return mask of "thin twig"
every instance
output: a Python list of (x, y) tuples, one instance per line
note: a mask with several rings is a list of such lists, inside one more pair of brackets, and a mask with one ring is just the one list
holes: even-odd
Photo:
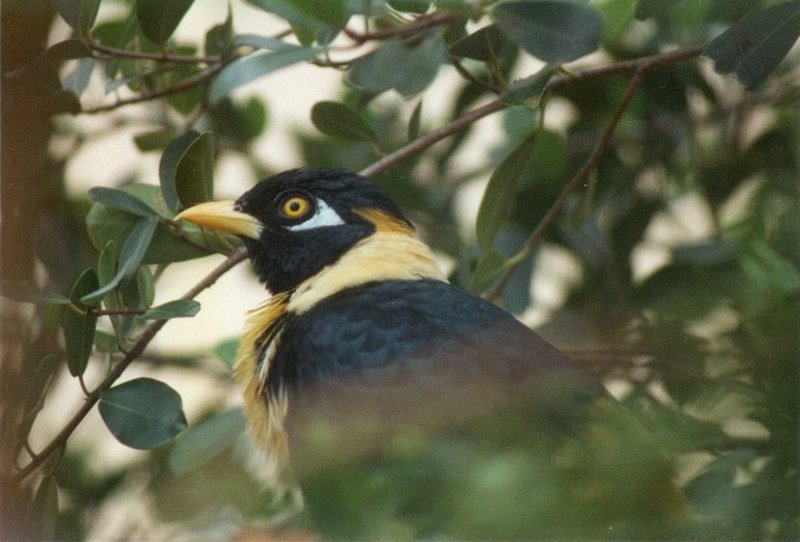
[(460, 117), (451, 123), (419, 138), (392, 152), (360, 171), (361, 175), (368, 177), (373, 176), (425, 150), (435, 143), (465, 128), (479, 119), (501, 110), (508, 106), (496, 99)]
[(487, 295), (488, 300), (495, 301), (502, 291), (513, 273), (526, 258), (535, 245), (539, 242), (547, 228), (551, 225), (562, 209), (568, 198), (580, 185), (588, 174), (596, 167), (599, 160), (610, 144), (613, 135), (624, 113), (628, 108), (633, 97), (641, 85), (646, 68), (641, 66), (632, 76), (626, 89), (625, 93), (610, 122), (588, 158), (567, 184), (525, 243), (519, 253), (505, 269), (494, 287)]
[(220, 62), (221, 58), (219, 55), (203, 56), (195, 56), (179, 55), (166, 52), (156, 53), (149, 53), (137, 51), (130, 51), (106, 46), (93, 41), (89, 41), (88, 46), (95, 51), (114, 58), (127, 58), (143, 60), (152, 60), (161, 62), (184, 63), (191, 63), (195, 64), (199, 63), (212, 64)]
[[(103, 393), (112, 386), (134, 359), (139, 356), (168, 320), (154, 320), (145, 327), (135, 343), (125, 354), (124, 358), (118, 363), (113, 368), (103, 381), (87, 396), (85, 401), (80, 408), (66, 424), (60, 432), (26, 465), (15, 475), (13, 481), (18, 483), (34, 471), (53, 453), (64, 446), (73, 432), (98, 401)], [(243, 247), (228, 257), (197, 284), (187, 291), (180, 299), (191, 299), (212, 285), (223, 275), (239, 263), (246, 259), (246, 251)]]
[(83, 109), (80, 113), (87, 114), (95, 114), (116, 109), (123, 106), (144, 102), (178, 93), (209, 80), (221, 70), (223, 66), (222, 64), (217, 64), (203, 71), (185, 79), (173, 86), (162, 90), (125, 99), (120, 100), (111, 104), (90, 108)]
[[(465, 128), (481, 118), (504, 109), (507, 105), (499, 100), (495, 100), (465, 114), (449, 124), (419, 138), (392, 152), (358, 172), (367, 177), (375, 175), (427, 149), (433, 144)], [(591, 68), (578, 72), (572, 76), (561, 76), (555, 77), (547, 84), (546, 93), (553, 93), (575, 84), (610, 74), (624, 73), (641, 69), (646, 71), (656, 66), (666, 64), (684, 61), (697, 56), (702, 52), (703, 46), (699, 45), (684, 49), (677, 50), (632, 60), (623, 61), (596, 68)]]
[(376, 41), (390, 39), (396, 37), (403, 37), (413, 35), (432, 27), (452, 22), (457, 18), (456, 14), (451, 12), (439, 12), (428, 16), (424, 16), (409, 24), (394, 27), (379, 31), (369, 32), (370, 31), (360, 32), (346, 27), (342, 30), (347, 36), (358, 44), (362, 44), (368, 41)]

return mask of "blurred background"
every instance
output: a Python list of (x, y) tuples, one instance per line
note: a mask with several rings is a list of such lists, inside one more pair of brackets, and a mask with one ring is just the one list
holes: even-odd
[[(490, 2), (346, 2), (348, 33), (331, 24), (338, 14), (293, 1), (166, 2), (157, 23), (142, 15), (144, 1), (36, 2), (5, 0), (2, 5), (2, 357), (0, 441), (5, 539), (269, 539), (274, 536), (315, 536), (299, 519), (298, 491), (278, 482), (273, 464), (258, 454), (243, 431), (238, 390), (229, 378), (236, 342), (247, 312), (268, 297), (245, 263), (233, 268), (197, 297), (201, 310), (176, 309), (117, 383), (147, 377), (166, 384), (179, 395), (187, 428), (134, 450), (95, 407), (24, 480), (17, 473), (64, 429), (92, 391), (142, 336), (149, 309), (177, 299), (228, 257), (236, 247), (190, 230), (188, 242), (160, 222), (147, 252), (101, 307), (134, 311), (99, 317), (83, 361), (74, 362), (74, 326), (64, 314), (88, 289), (79, 286), (84, 269), (93, 268), (104, 285), (101, 253), (116, 239), (115, 272), (126, 262), (122, 247), (135, 222), (90, 188), (121, 188), (169, 218), (176, 209), (164, 192), (176, 188), (182, 205), (204, 190), (217, 198), (236, 197), (261, 178), (297, 166), (365, 169), (387, 154), (500, 97), (504, 107), (372, 176), (405, 208), (455, 284), (493, 298), (605, 381), (608, 389), (648, 427), (675, 466), (678, 480), (703, 523), (691, 536), (712, 539), (796, 539), (798, 535), (798, 364), (800, 357), (800, 76), (797, 46), (780, 62), (797, 37), (776, 21), (800, 17), (798, 2), (718, 0), (595, 0), (585, 3), (603, 23), (596, 46), (559, 70), (502, 33), (463, 40), (500, 18)], [(751, 85), (746, 74), (723, 66), (750, 46), (663, 63), (646, 72), (606, 149), (537, 243), (525, 243), (603, 136), (629, 85), (630, 69), (570, 82), (575, 73), (707, 43), (740, 20), (757, 22), (745, 29), (771, 51), (775, 66)], [(534, 134), (535, 142), (509, 175), (509, 156)], [(296, 60), (276, 63), (277, 41), (296, 47)], [(548, 76), (568, 81), (540, 100)], [(478, 217), (480, 211), (501, 216), (492, 222)], [(241, 66), (261, 54), (261, 65)], [(368, 60), (386, 54), (378, 68)]]

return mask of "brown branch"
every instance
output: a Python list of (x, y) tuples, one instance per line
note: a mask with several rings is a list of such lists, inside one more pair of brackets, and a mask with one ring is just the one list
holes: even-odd
[(607, 127), (588, 158), (567, 184), (520, 250), (519, 257), (515, 257), (513, 262), (509, 264), (494, 287), (487, 296), (488, 300), (495, 301), (502, 291), (513, 273), (526, 258), (535, 245), (540, 241), (548, 227), (551, 225), (562, 209), (568, 198), (580, 185), (584, 179), (597, 165), (601, 157), (610, 145), (611, 139), (623, 115), (628, 108), (633, 97), (641, 85), (646, 68), (642, 65), (631, 78), (621, 101)]
[(411, 23), (404, 25), (394, 27), (379, 31), (369, 32), (361, 32), (345, 27), (343, 30), (344, 34), (357, 43), (362, 44), (368, 41), (376, 41), (389, 39), (397, 37), (407, 37), (436, 26), (449, 23), (456, 19), (456, 14), (451, 12), (439, 12), (427, 16), (423, 16)]
[[(38, 468), (53, 453), (65, 446), (66, 442), (73, 432), (100, 399), (102, 393), (112, 386), (134, 359), (141, 355), (147, 346), (161, 328), (166, 324), (169, 320), (155, 320), (145, 327), (135, 343), (120, 362), (116, 364), (108, 375), (86, 398), (84, 403), (56, 436), (26, 465), (15, 475), (13, 481), (19, 483)], [(242, 248), (228, 257), (197, 284), (187, 291), (180, 299), (191, 299), (212, 285), (223, 275), (239, 263), (246, 259), (246, 251)]]
[(217, 64), (203, 71), (185, 79), (173, 86), (162, 90), (125, 99), (120, 100), (111, 104), (90, 108), (82, 109), (81, 114), (94, 114), (113, 110), (123, 106), (139, 103), (175, 94), (189, 89), (210, 79), (222, 69), (223, 64)]
[(221, 61), (220, 55), (204, 56), (192, 56), (172, 54), (165, 51), (160, 53), (150, 53), (135, 51), (131, 51), (105, 46), (91, 40), (87, 44), (92, 50), (114, 58), (126, 58), (144, 60), (152, 60), (160, 62), (185, 63), (198, 63), (213, 64)]
[(369, 177), (377, 174), (425, 150), (435, 143), (465, 128), (479, 119), (501, 110), (508, 106), (496, 99), (460, 117), (451, 123), (423, 136), (396, 150), (363, 169), (359, 173), (364, 176)]
[[(498, 99), (465, 114), (449, 124), (421, 137), (390, 153), (363, 169), (358, 173), (368, 177), (375, 175), (425, 150), (433, 144), (465, 128), (479, 119), (508, 107)], [(590, 68), (579, 72), (574, 75), (554, 77), (547, 85), (546, 92), (553, 93), (575, 84), (611, 74), (622, 73), (639, 70), (646, 71), (660, 65), (684, 61), (697, 56), (702, 52), (702, 44), (685, 49), (676, 50), (631, 60), (623, 61), (596, 68)]]

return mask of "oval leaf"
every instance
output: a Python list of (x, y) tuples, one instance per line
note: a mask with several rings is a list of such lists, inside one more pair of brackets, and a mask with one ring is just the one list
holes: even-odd
[(143, 201), (130, 194), (117, 189), (102, 187), (94, 187), (89, 190), (88, 194), (91, 199), (108, 207), (121, 210), (136, 215), (144, 217), (155, 216), (157, 215), (156, 211), (150, 207)]
[(484, 251), (489, 251), (500, 224), (508, 217), (511, 208), (518, 179), (530, 154), (534, 147), (536, 139), (536, 132), (527, 138), (500, 163), (490, 178), (480, 205), (476, 222), (476, 232), (479, 245)]
[(59, 13), (68, 24), (82, 36), (86, 36), (94, 23), (99, 9), (100, 0), (56, 0), (55, 4)]
[(734, 74), (749, 91), (763, 81), (788, 53), (800, 35), (800, 0), (796, 0), (777, 5), (758, 13), (735, 24), (722, 34), (713, 40), (705, 47), (704, 54), (714, 60), (715, 72), (722, 74)]
[(140, 220), (133, 228), (127, 238), (120, 254), (120, 260), (116, 275), (102, 287), (82, 297), (81, 301), (85, 303), (93, 303), (98, 301), (107, 293), (113, 290), (120, 282), (133, 276), (141, 263), (155, 231), (158, 221), (158, 217), (148, 217)]
[(238, 339), (227, 339), (218, 343), (213, 350), (214, 354), (224, 363), (230, 367), (234, 367), (236, 360), (236, 356), (239, 344)]
[(190, 131), (171, 142), (166, 148), (162, 156), (159, 167), (159, 174), (162, 191), (167, 205), (173, 210), (208, 201), (213, 198), (213, 182), (214, 148), (213, 133), (206, 131), (201, 133)]
[(186, 428), (187, 424), (183, 410), (181, 397), (176, 391), (163, 382), (149, 378), (137, 378), (109, 389), (101, 395), (98, 407), (103, 420), (110, 431), (124, 445), (138, 449), (148, 449), (156, 447), (166, 442)]
[(169, 459), (170, 469), (177, 475), (190, 471), (204, 464), (220, 454), (233, 444), (236, 440), (245, 430), (245, 423), (242, 410), (238, 408), (209, 418), (187, 431), (170, 452)]
[(354, 85), (371, 93), (378, 94), (390, 89), (395, 89), (406, 98), (420, 93), (433, 81), (445, 57), (446, 49), (441, 37), (435, 33), (413, 49), (400, 40), (388, 40), (376, 51), (356, 61), (349, 74), (349, 81)]
[(311, 121), (318, 130), (328, 136), (361, 141), (376, 141), (376, 136), (370, 127), (357, 111), (342, 103), (327, 101), (315, 103), (311, 111)]
[(503, 271), (506, 260), (501, 254), (493, 250), (489, 250), (480, 257), (477, 263), (469, 284), (468, 289), (473, 293), (478, 294), (486, 290), (499, 275)]
[[(90, 239), (98, 251), (102, 250), (110, 240), (119, 247), (123, 246), (132, 229), (140, 219), (134, 215), (96, 203), (87, 215), (86, 222)], [(192, 259), (207, 255), (210, 252), (201, 249), (175, 234), (171, 226), (162, 221), (158, 225), (144, 258), (143, 264), (163, 264)], [(172, 219), (176, 214), (166, 206), (160, 187), (146, 184), (132, 184), (123, 186), (121, 190), (133, 195), (155, 210), (162, 219)], [(211, 245), (215, 250), (224, 251), (228, 249), (214, 236), (204, 235), (200, 228), (186, 223), (182, 228), (184, 234), (196, 243)]]
[(289, 66), (296, 63), (313, 59), (322, 49), (307, 47), (292, 47), (287, 49), (251, 55), (233, 62), (226, 67), (213, 82), (209, 90), (209, 101), (215, 103), (236, 88), (279, 69)]
[(514, 82), (500, 97), (501, 102), (510, 105), (517, 105), (526, 103), (533, 98), (536, 98), (535, 103), (530, 105), (537, 106), (555, 70), (553, 66), (547, 65), (537, 73)]
[(565, 0), (518, 0), (496, 4), (493, 12), (493, 17), (497, 25), (504, 34), (521, 48), (532, 55), (548, 63), (557, 64), (571, 61), (593, 52), (598, 48), (603, 26), (603, 20), (600, 14), (590, 6), (584, 3)]
[(171, 301), (150, 309), (139, 318), (145, 319), (160, 320), (165, 320), (173, 318), (186, 317), (193, 317), (200, 311), (200, 303), (194, 300), (182, 299)]
[(482, 28), (471, 34), (457, 41), (450, 46), (449, 51), (452, 54), (459, 57), (469, 58), (482, 61), (494, 61), (499, 57), (503, 49), (508, 45), (508, 41), (502, 31), (494, 24)]
[[(97, 275), (93, 269), (87, 269), (79, 277), (74, 284), (70, 296), (70, 300), (75, 307), (66, 307), (62, 314), (62, 325), (64, 333), (66, 362), (71, 375), (76, 376), (83, 374), (86, 368), (92, 349), (96, 329), (97, 315), (87, 313), (89, 308), (82, 300), (88, 293), (97, 290), (99, 285)], [(81, 315), (75, 308), (85, 312)]]
[(156, 44), (164, 45), (174, 32), (181, 20), (192, 4), (194, 0), (136, 0), (136, 12), (141, 30), (147, 39)]

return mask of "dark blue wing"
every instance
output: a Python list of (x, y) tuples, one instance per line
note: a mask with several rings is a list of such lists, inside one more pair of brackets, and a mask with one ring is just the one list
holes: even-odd
[(360, 405), (390, 415), (419, 408), (423, 403), (429, 410), (450, 409), (463, 403), (488, 402), (513, 398), (538, 403), (538, 407), (555, 411), (564, 408), (568, 410), (604, 393), (600, 383), (576, 367), (571, 360), (503, 310), (456, 287), (438, 280), (376, 282), (341, 292), (327, 299), (303, 315), (289, 317), (280, 339), (280, 346), (270, 368), (269, 387), (274, 392), (281, 387), (289, 393), (291, 410), (305, 403), (317, 412)]

